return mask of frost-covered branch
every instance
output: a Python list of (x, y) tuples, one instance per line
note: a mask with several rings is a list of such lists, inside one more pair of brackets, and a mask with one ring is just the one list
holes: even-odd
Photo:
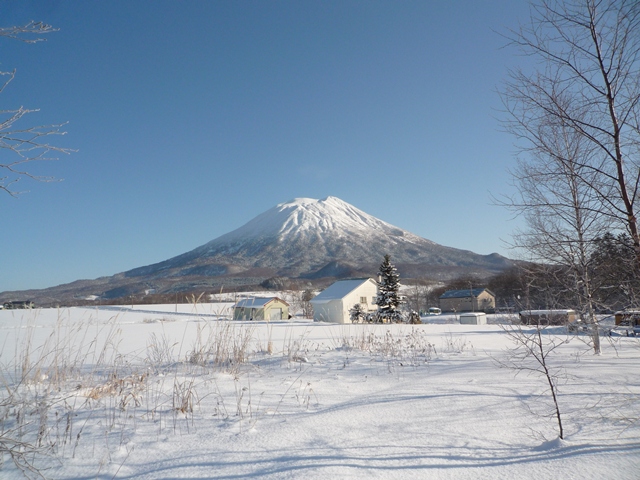
[[(21, 127), (19, 123), (28, 115), (40, 111), (37, 109), (29, 109), (22, 106), (14, 109), (0, 110), (0, 189), (12, 196), (16, 196), (19, 192), (13, 186), (24, 177), (39, 181), (53, 181), (52, 177), (39, 175), (32, 173), (26, 169), (25, 164), (38, 161), (56, 161), (57, 157), (48, 155), (52, 152), (67, 154), (72, 153), (71, 149), (60, 147), (47, 142), (46, 138), (55, 135), (64, 135), (62, 128), (65, 124), (57, 124)], [(49, 25), (39, 22), (31, 22), (26, 25), (0, 28), (0, 37), (14, 39), (27, 43), (34, 43), (45, 40), (38, 35), (58, 31)], [(3, 80), (0, 84), (0, 94), (15, 79), (16, 71), (0, 71)]]

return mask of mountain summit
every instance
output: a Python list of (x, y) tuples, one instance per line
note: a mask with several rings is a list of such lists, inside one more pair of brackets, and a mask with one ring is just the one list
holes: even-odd
[(424, 267), (426, 276), (429, 264), (439, 272), (444, 267), (470, 267), (497, 271), (507, 267), (508, 260), (496, 254), (485, 256), (468, 251), (442, 246), (378, 219), (334, 196), (321, 199), (299, 198), (278, 205), (259, 215), (243, 226), (187, 253), (159, 263), (125, 272), (127, 277), (150, 276), (158, 277), (199, 275), (212, 276), (230, 275), (237, 276), (279, 276), (313, 278), (336, 275), (336, 269), (346, 273), (359, 271), (374, 275), (383, 255), (389, 253), (395, 263)]

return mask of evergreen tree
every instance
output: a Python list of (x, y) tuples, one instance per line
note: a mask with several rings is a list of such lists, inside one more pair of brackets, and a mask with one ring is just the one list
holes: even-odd
[(350, 317), (350, 319), (352, 323), (362, 323), (364, 320), (366, 313), (362, 307), (361, 303), (357, 303), (353, 305), (349, 311)]
[(378, 274), (379, 278), (377, 283), (378, 287), (378, 292), (375, 304), (378, 305), (377, 320), (380, 322), (402, 322), (402, 314), (399, 309), (400, 304), (399, 289), (399, 276), (395, 267), (390, 260), (390, 255), (384, 255), (384, 260), (380, 266)]
[(640, 292), (640, 272), (634, 260), (633, 242), (630, 236), (625, 233), (614, 234), (607, 233), (601, 237), (595, 239), (595, 247), (591, 257), (592, 278), (596, 287), (595, 292), (596, 301), (600, 308), (616, 310), (626, 308), (634, 308), (639, 304)]

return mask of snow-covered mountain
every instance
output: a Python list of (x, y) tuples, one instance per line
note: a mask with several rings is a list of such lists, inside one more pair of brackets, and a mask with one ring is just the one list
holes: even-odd
[(159, 263), (125, 272), (126, 277), (157, 277), (202, 275), (209, 276), (232, 275), (305, 277), (303, 278), (346, 276), (351, 272), (364, 272), (372, 275), (386, 253), (390, 254), (394, 263), (398, 265), (405, 264), (428, 269), (430, 265), (437, 270), (447, 267), (463, 267), (497, 271), (508, 267), (509, 260), (496, 254), (485, 256), (440, 245), (385, 222), (335, 197), (320, 199), (300, 198), (278, 205), (261, 214), (243, 226), (187, 253)]
[(73, 303), (80, 299), (95, 296), (106, 299), (142, 295), (146, 290), (158, 293), (189, 292), (254, 285), (272, 277), (288, 277), (306, 282), (315, 280), (325, 283), (330, 279), (361, 276), (375, 276), (385, 254), (390, 254), (402, 278), (445, 279), (471, 273), (483, 276), (499, 272), (512, 265), (511, 261), (497, 254), (481, 255), (468, 251), (442, 246), (378, 219), (335, 197), (320, 200), (301, 198), (277, 205), (235, 230), (219, 237), (191, 251), (159, 263), (134, 269), (108, 277), (91, 280), (82, 280), (48, 289), (1, 293), (0, 300), (30, 299), (41, 305)]

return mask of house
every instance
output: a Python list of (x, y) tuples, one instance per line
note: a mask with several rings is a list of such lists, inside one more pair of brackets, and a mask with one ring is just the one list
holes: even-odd
[(258, 297), (253, 297), (239, 300), (234, 307), (233, 316), (233, 320), (266, 320), (270, 321), (288, 319), (289, 317), (289, 304), (283, 300), (276, 297), (270, 297), (266, 298)]
[(440, 307), (442, 311), (466, 312), (491, 312), (495, 310), (495, 296), (492, 292), (485, 288), (477, 288), (473, 289), (451, 290), (444, 293), (439, 297)]
[(355, 304), (360, 304), (362, 311), (366, 314), (377, 311), (377, 305), (374, 304), (377, 294), (377, 284), (375, 280), (371, 278), (360, 278), (356, 279), (341, 280), (334, 283), (311, 300), (314, 311), (314, 321), (318, 321), (336, 323), (351, 323), (349, 311)]
[(574, 323), (578, 318), (575, 310), (567, 309), (554, 309), (550, 310), (527, 310), (519, 312), (520, 322), (525, 325), (568, 325)]

